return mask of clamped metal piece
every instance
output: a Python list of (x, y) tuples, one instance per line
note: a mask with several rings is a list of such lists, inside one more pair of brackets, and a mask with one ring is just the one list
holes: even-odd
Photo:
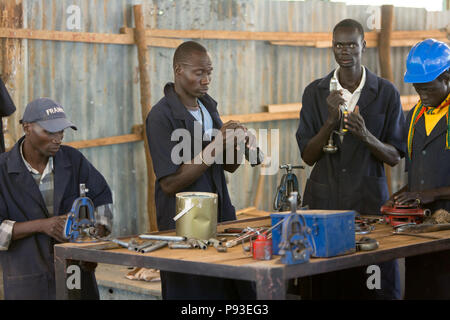
[(99, 241), (94, 236), (93, 231), (95, 227), (96, 220), (95, 219), (95, 208), (91, 199), (86, 196), (88, 190), (84, 184), (80, 184), (80, 196), (75, 200), (69, 213), (64, 228), (64, 237), (71, 242), (94, 242)]
[(281, 256), (281, 262), (285, 264), (298, 264), (308, 262), (311, 255), (314, 251), (308, 238), (308, 234), (312, 231), (307, 226), (304, 217), (300, 214), (297, 213), (297, 192), (292, 192), (289, 200), (291, 204), (291, 213), (284, 220), (282, 227), (281, 241), (279, 247), (279, 253)]
[[(304, 169), (304, 166), (287, 164), (285, 165), (281, 165), (279, 169), (286, 169), (287, 173), (282, 176), (280, 184), (277, 189), (273, 204), (274, 209), (281, 212), (290, 210), (290, 206), (289, 197), (293, 191), (299, 193), (299, 187), (298, 180), (296, 176), (292, 171), (294, 169)], [(297, 199), (297, 206), (300, 206), (301, 200), (300, 196)]]

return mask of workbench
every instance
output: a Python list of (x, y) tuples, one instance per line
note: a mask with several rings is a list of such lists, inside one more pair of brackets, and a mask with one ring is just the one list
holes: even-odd
[[(450, 230), (422, 234), (439, 238), (433, 239), (402, 235), (392, 235), (392, 226), (380, 223), (375, 225), (375, 230), (366, 236), (377, 239), (379, 243), (379, 248), (373, 251), (358, 252), (341, 256), (329, 258), (311, 258), (308, 263), (293, 265), (282, 265), (279, 256), (273, 256), (273, 260), (265, 261), (256, 261), (244, 251), (242, 245), (228, 248), (228, 252), (219, 252), (211, 246), (207, 250), (195, 249), (171, 249), (167, 247), (145, 254), (139, 253), (123, 248), (105, 250), (91, 249), (99, 244), (85, 244), (67, 243), (55, 245), (54, 249), (55, 255), (56, 289), (58, 299), (68, 299), (69, 291), (66, 285), (66, 269), (73, 260), (152, 268), (169, 271), (233, 279), (255, 281), (258, 299), (286, 299), (286, 280), (355, 267), (376, 264), (394, 259), (446, 250), (450, 249)], [(226, 228), (234, 227), (241, 228), (249, 226), (253, 227), (270, 226), (270, 217), (259, 217), (243, 220), (235, 221), (219, 224), (217, 229), (220, 233)], [(157, 232), (157, 234), (174, 235), (173, 232)], [(363, 235), (356, 235), (357, 240)], [(127, 241), (132, 237), (121, 239)]]

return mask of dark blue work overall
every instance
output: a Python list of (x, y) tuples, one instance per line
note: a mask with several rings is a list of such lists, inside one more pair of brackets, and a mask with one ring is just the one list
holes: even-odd
[[(335, 134), (333, 139), (338, 151), (334, 154), (323, 154), (314, 167), (307, 181), (303, 197), (303, 205), (309, 205), (310, 209), (347, 210), (354, 210), (362, 214), (380, 214), (380, 208), (389, 197), (387, 182), (383, 162), (377, 159), (363, 142), (349, 132), (344, 138), (343, 143)], [(375, 75), (366, 68), (366, 81), (358, 101), (359, 111), (365, 122), (366, 128), (380, 141), (394, 146), (399, 152), (402, 157), (405, 153), (406, 144), (403, 140), (403, 132), (405, 125), (405, 119), (401, 108), (399, 92), (391, 83)], [(303, 96), (299, 127), (296, 134), (297, 141), (302, 154), (310, 140), (317, 134), (324, 124), (328, 117), (328, 109), (326, 100), (329, 94), (330, 81), (334, 71), (325, 77), (314, 81), (306, 87)], [(323, 285), (316, 289), (317, 298), (369, 298), (374, 295), (366, 287), (367, 275), (364, 268), (355, 268), (338, 272), (334, 275), (328, 274), (312, 278), (338, 277), (340, 283), (336, 284), (330, 279), (322, 281)], [(398, 268), (397, 263), (380, 264), (382, 275), (382, 292), (377, 292), (387, 298), (399, 297), (400, 287)], [(361, 291), (368, 294), (361, 295)]]
[[(147, 132), (146, 132), (156, 178), (155, 189), (155, 195), (158, 229), (163, 230), (175, 229), (173, 218), (176, 214), (175, 205), (175, 195), (169, 195), (163, 192), (159, 182), (161, 178), (175, 173), (180, 165), (172, 162), (171, 155), (172, 150), (180, 141), (171, 141), (172, 132), (177, 129), (187, 129), (192, 137), (191, 159), (195, 157), (194, 148), (194, 124), (195, 118), (189, 113), (176, 94), (173, 83), (167, 83), (164, 89), (164, 96), (151, 110), (146, 120)], [(225, 299), (254, 298), (254, 292), (249, 282), (235, 281), (218, 278), (192, 275), (188, 274), (161, 271), (163, 299)], [(218, 222), (236, 220), (235, 209), (230, 200), (226, 183), (223, 165), (219, 164), (214, 164), (192, 184), (180, 192), (192, 191), (217, 193), (219, 202), (218, 207)], [(208, 94), (199, 99), (209, 112), (213, 121), (214, 129), (220, 129), (223, 124), (217, 110), (217, 103)], [(206, 146), (208, 142), (202, 142), (202, 149)]]
[[(422, 191), (442, 187), (446, 187), (450, 186), (450, 150), (446, 148), (447, 121), (445, 116), (439, 121), (431, 132), (429, 136), (426, 135), (424, 115), (419, 120), (416, 125), (413, 140), (411, 161), (408, 156), (406, 159), (406, 169), (408, 172), (408, 187), (409, 191)], [(405, 299), (450, 299), (450, 250), (445, 251), (410, 257), (405, 258)], [(444, 209), (450, 212), (450, 200), (438, 200), (425, 206), (433, 212), (439, 209)], [(405, 131), (405, 141), (407, 138), (409, 126), (414, 109), (412, 109), (408, 114), (406, 123), (408, 124)]]
[[(38, 233), (19, 240), (12, 240), (7, 251), (0, 252), (0, 256), (3, 268), (5, 299), (55, 299), (56, 293), (53, 247), (56, 241), (44, 233)], [(49, 218), (48, 212), (38, 186), (23, 162), (20, 152), (19, 147), (24, 138), (22, 137), (15, 145), (12, 150), (0, 155), (0, 223), (5, 220), (20, 222)], [(78, 150), (68, 146), (62, 146), (54, 157), (54, 215), (63, 215), (70, 212), (73, 202), (79, 195), (79, 184), (84, 182), (89, 190), (87, 196), (91, 198), (95, 207), (113, 202), (111, 192), (104, 178)], [(76, 293), (75, 298), (99, 298), (94, 271), (85, 272), (81, 271), (81, 292)]]
[(3, 153), (5, 151), (5, 147), (3, 131), (3, 123), (1, 120), (2, 117), (6, 117), (9, 116), (15, 112), (16, 108), (13, 101), (10, 96), (2, 80), (0, 78), (0, 153)]

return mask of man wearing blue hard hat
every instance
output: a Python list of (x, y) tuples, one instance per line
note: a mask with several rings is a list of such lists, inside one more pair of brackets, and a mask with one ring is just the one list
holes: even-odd
[[(426, 39), (413, 47), (409, 53), (406, 64), (407, 69), (404, 78), (405, 82), (412, 83), (420, 98), (419, 102), (409, 113), (407, 117), (407, 130), (404, 135), (407, 140), (408, 152), (406, 159), (406, 169), (408, 173), (408, 184), (392, 196), (386, 205), (416, 203), (435, 212), (441, 209), (450, 212), (450, 79), (450, 47), (445, 43), (431, 39)], [(450, 300), (450, 250), (442, 252), (406, 258), (406, 265), (405, 298), (416, 299), (420, 298), (431, 299), (441, 298)]]

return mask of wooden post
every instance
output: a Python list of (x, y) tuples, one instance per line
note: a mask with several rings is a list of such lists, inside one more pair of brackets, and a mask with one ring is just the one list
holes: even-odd
[[(393, 25), (393, 18), (394, 6), (390, 5), (381, 5), (381, 32), (379, 33), (378, 46), (381, 77), (393, 82), (394, 80), (391, 62), (391, 41)], [(392, 190), (391, 167), (385, 164), (385, 168), (387, 180), (389, 194), (392, 195)]]
[[(148, 69), (149, 65), (148, 54), (148, 50), (146, 42), (144, 19), (142, 12), (142, 6), (140, 5), (133, 6), (135, 22), (135, 41), (137, 45), (138, 53), (138, 58), (140, 77), (140, 89), (141, 103), (142, 117), (144, 125), (144, 135), (146, 132), (146, 119), (151, 107), (150, 80)], [(147, 139), (145, 137), (144, 141), (147, 169), (147, 207), (150, 231), (157, 231), (156, 214), (156, 210), (154, 198), (155, 188), (155, 177)]]

